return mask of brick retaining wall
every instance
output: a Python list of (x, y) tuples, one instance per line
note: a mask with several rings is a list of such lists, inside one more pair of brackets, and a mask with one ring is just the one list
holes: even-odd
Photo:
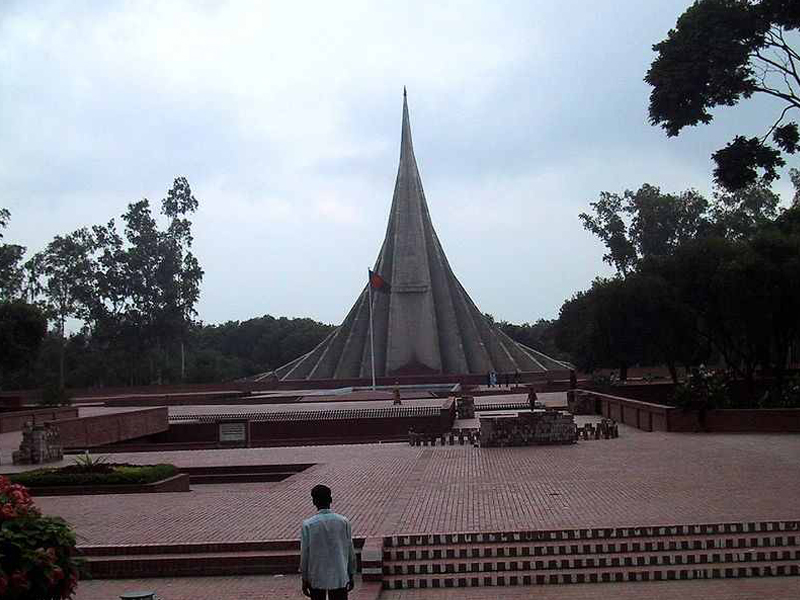
[(599, 406), (600, 414), (624, 424), (647, 431), (693, 432), (703, 431), (710, 432), (756, 432), (760, 433), (781, 432), (800, 432), (800, 409), (721, 409), (702, 412), (684, 409), (586, 390), (576, 390), (569, 394), (574, 394), (575, 402), (588, 403), (595, 401)]
[(148, 484), (100, 485), (72, 486), (29, 487), (31, 496), (60, 496), (83, 495), (124, 494), (159, 493), (190, 492), (190, 476), (184, 473), (180, 473), (166, 479)]
[(139, 438), (168, 430), (168, 407), (163, 407), (154, 408), (125, 412), (55, 421), (60, 433), (63, 448), (88, 448), (110, 444), (130, 439)]
[(23, 426), (26, 422), (31, 422), (34, 424), (40, 424), (48, 421), (52, 421), (75, 418), (78, 416), (78, 409), (71, 407), (60, 407), (55, 408), (28, 410), (0, 413), (0, 433), (4, 433), (22, 430)]
[[(250, 445), (254, 447), (292, 444), (295, 440), (307, 443), (343, 443), (374, 442), (380, 440), (407, 440), (409, 429), (434, 435), (439, 435), (451, 429), (456, 417), (454, 398), (448, 398), (438, 407), (406, 407), (402, 406), (362, 410), (357, 409), (321, 411), (317, 412), (299, 411), (288, 413), (261, 413), (260, 418), (250, 418)], [(181, 447), (215, 447), (218, 443), (218, 427), (216, 417), (224, 418), (231, 415), (206, 415), (193, 420), (183, 420), (190, 418), (184, 416), (173, 421), (167, 429), (131, 444), (120, 444), (115, 449), (131, 448), (153, 450), (162, 445)]]
[(706, 426), (709, 431), (720, 432), (800, 432), (800, 409), (725, 409), (708, 411), (705, 418)]

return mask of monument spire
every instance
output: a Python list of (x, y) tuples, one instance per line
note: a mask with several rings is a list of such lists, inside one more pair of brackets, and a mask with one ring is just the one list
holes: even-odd
[[(366, 285), (342, 324), (314, 349), (274, 372), (280, 379), (319, 379), (370, 378), (373, 358), (377, 377), (420, 374), (454, 374), (498, 372), (562, 370), (570, 366), (513, 341), (483, 315), (473, 302), (453, 273), (432, 224), (413, 148), (407, 94), (404, 86), (399, 165), (385, 237), (373, 268), (390, 286), (390, 293), (370, 294)], [(370, 306), (372, 310), (372, 349), (370, 342)]]

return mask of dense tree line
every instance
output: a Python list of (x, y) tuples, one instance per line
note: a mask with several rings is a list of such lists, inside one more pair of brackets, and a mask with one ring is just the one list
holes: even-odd
[[(229, 381), (271, 370), (284, 364), (312, 349), (331, 331), (333, 327), (305, 318), (278, 318), (267, 315), (244, 321), (230, 321), (220, 325), (191, 324), (185, 338), (185, 351), (183, 357), (185, 372), (181, 379), (181, 355), (179, 351), (167, 355), (160, 372), (162, 383), (212, 383)], [(107, 343), (103, 338), (95, 337), (86, 329), (67, 336), (64, 345), (66, 388), (131, 385), (129, 365), (125, 354), (103, 356)], [(9, 373), (5, 389), (41, 387), (43, 383), (54, 383), (58, 381), (61, 341), (57, 330), (51, 330), (32, 360)], [(133, 381), (138, 384), (158, 383), (151, 378), (150, 364), (142, 361)]]
[(644, 79), (652, 86), (649, 109), (652, 124), (662, 126), (670, 136), (678, 135), (684, 127), (711, 123), (713, 108), (733, 105), (756, 94), (769, 95), (782, 104), (775, 119), (770, 120), (762, 137), (739, 136), (713, 155), (716, 191), (711, 201), (692, 189), (676, 196), (647, 183), (636, 191), (602, 194), (580, 218), (585, 228), (599, 237), (607, 249), (603, 259), (617, 269), (616, 277), (598, 279), (563, 304), (555, 327), (558, 346), (570, 353), (578, 367), (590, 372), (600, 367), (616, 368), (624, 380), (628, 366), (666, 364), (677, 382), (679, 366), (692, 367), (707, 363), (722, 365), (752, 390), (757, 370), (774, 377), (777, 393), (782, 394), (787, 368), (800, 343), (800, 189), (800, 171), (789, 170), (796, 192), (791, 206), (780, 206), (779, 198), (769, 189), (788, 155), (800, 150), (800, 135), (797, 123), (788, 119), (800, 108), (800, 62), (796, 33), (800, 26), (800, 2), (781, 0), (697, 0), (680, 17), (666, 39), (652, 47), (657, 55)]
[(504, 333), (517, 342), (541, 352), (553, 358), (569, 362), (571, 358), (570, 354), (559, 347), (556, 343), (556, 320), (540, 319), (532, 323), (527, 322), (520, 324), (515, 324), (504, 320), (496, 321), (493, 315), (486, 313), (486, 317), (497, 325)]
[(589, 290), (580, 292), (563, 304), (556, 327), (556, 341), (561, 348), (570, 352), (578, 367), (589, 372), (600, 367), (618, 368), (623, 378), (628, 366), (666, 364), (676, 380), (678, 366), (691, 367), (710, 362), (722, 364), (751, 386), (757, 369), (774, 376), (779, 383), (784, 378), (791, 350), (800, 340), (800, 212), (800, 203), (783, 209), (776, 194), (758, 184), (734, 193), (718, 193), (711, 202), (692, 190), (679, 195), (663, 194), (657, 187), (645, 185), (637, 191), (603, 195), (591, 205), (593, 213), (580, 215), (586, 228), (599, 236), (608, 249), (604, 259), (617, 269), (616, 277), (596, 279)]
[[(96, 374), (95, 383), (99, 385), (121, 382), (132, 384), (182, 380), (185, 376), (185, 342), (193, 325), (203, 272), (191, 250), (192, 240), (190, 216), (199, 207), (187, 180), (179, 176), (161, 203), (161, 217), (154, 215), (147, 199), (132, 203), (121, 217), (122, 232), (113, 219), (108, 224), (85, 227), (64, 235), (57, 235), (44, 249), (25, 260), (26, 248), (10, 244), (0, 245), (0, 298), (6, 310), (1, 315), (24, 314), (20, 311), (9, 312), (7, 304), (28, 305), (27, 314), (40, 313), (51, 324), (51, 330), (40, 355), (39, 348), (31, 343), (24, 365), (0, 363), (0, 385), (6, 387), (51, 384), (63, 390), (72, 376), (66, 371), (69, 364), (79, 369), (90, 363)], [(37, 369), (36, 363), (56, 349), (57, 371)], [(0, 212), (0, 226), (5, 227), (11, 215), (6, 209)], [(67, 329), (77, 322), (80, 332), (70, 337)], [(81, 350), (81, 360), (77, 363), (68, 353)], [(4, 320), (6, 332), (13, 330), (11, 316)]]

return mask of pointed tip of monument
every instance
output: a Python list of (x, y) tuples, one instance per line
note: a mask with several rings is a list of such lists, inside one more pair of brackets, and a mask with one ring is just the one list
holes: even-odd
[(403, 89), (403, 93), (404, 99), (407, 98), (407, 93), (406, 86), (404, 86)]

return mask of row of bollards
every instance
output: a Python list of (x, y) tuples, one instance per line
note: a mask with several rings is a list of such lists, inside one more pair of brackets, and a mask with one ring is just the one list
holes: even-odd
[(468, 444), (473, 445), (477, 443), (479, 438), (477, 429), (455, 429), (449, 432), (438, 434), (433, 434), (416, 432), (412, 430), (408, 431), (409, 444), (412, 446), (434, 446), (439, 445), (444, 446), (448, 445), (452, 446), (457, 444), (462, 445)]
[(581, 440), (615, 439), (619, 437), (619, 431), (618, 424), (612, 419), (603, 418), (599, 423), (595, 424), (591, 423), (587, 423), (581, 427), (577, 427), (578, 439)]

